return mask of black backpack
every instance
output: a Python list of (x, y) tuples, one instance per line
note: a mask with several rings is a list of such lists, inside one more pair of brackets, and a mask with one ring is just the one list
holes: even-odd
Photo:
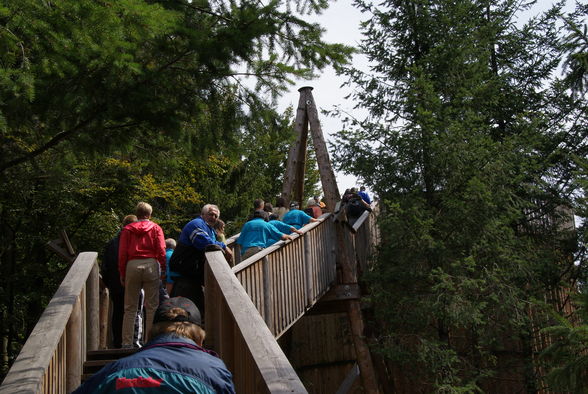
[(366, 209), (366, 208), (362, 203), (360, 198), (353, 197), (353, 198), (348, 201), (347, 206), (347, 215), (350, 217), (356, 218), (360, 216)]
[(190, 245), (185, 245), (179, 242), (173, 252), (169, 262), (170, 270), (179, 274), (184, 277), (193, 278), (198, 277), (202, 270), (203, 270), (205, 257), (204, 252), (197, 249)]

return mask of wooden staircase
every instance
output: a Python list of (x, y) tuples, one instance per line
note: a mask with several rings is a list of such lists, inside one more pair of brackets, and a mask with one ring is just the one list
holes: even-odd
[[(333, 304), (342, 306), (349, 319), (358, 368), (352, 368), (340, 386), (349, 388), (359, 373), (364, 393), (377, 393), (378, 389), (368, 348), (363, 338), (363, 325), (359, 300), (358, 274), (364, 271), (380, 237), (373, 216), (366, 213), (350, 226), (342, 209), (337, 215), (339, 194), (318, 118), (317, 109), (309, 87), (302, 87), (296, 120), (297, 141), (290, 151), (282, 195), (288, 202), (292, 195), (300, 201), (303, 193), (305, 155), (309, 124), (320, 172), (326, 203), (334, 212), (323, 215), (319, 221), (306, 226), (288, 242), (282, 241), (241, 262), (240, 251), (234, 237), (226, 242), (235, 255), (235, 266), (231, 267), (220, 251), (208, 252), (205, 285), (207, 347), (217, 351), (232, 373), (237, 393), (306, 393), (307, 389), (277, 342), (302, 318), (313, 309), (331, 309)], [(84, 252), (79, 255), (24, 346), (0, 388), (0, 394), (17, 392), (68, 393), (107, 363), (133, 353), (136, 349), (122, 350), (95, 350), (106, 347), (109, 295), (100, 289), (96, 252)], [(347, 388), (337, 392), (348, 392)]]
[(107, 364), (127, 356), (134, 354), (139, 349), (133, 348), (129, 349), (110, 349), (92, 350), (87, 352), (87, 358), (83, 365), (82, 382), (86, 380)]

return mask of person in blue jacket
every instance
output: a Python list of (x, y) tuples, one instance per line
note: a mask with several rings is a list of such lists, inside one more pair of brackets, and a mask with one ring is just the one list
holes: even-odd
[(245, 223), (241, 230), (239, 238), (236, 242), (241, 246), (242, 261), (252, 256), (256, 253), (280, 240), (287, 240), (292, 238), (290, 236), (280, 231), (274, 226), (266, 221), (267, 213), (261, 210), (257, 210), (253, 213), (253, 217)]
[(360, 189), (360, 191), (358, 193), (359, 195), (362, 199), (364, 201), (368, 204), (371, 204), (372, 202), (370, 197), (366, 190), (365, 186), (361, 186)]
[(282, 220), (283, 222), (292, 226), (298, 229), (302, 228), (305, 225), (311, 222), (315, 222), (318, 220), (307, 214), (303, 211), (299, 209), (299, 206), (297, 202), (292, 202), (290, 206), (290, 210), (285, 214)]
[(170, 260), (173, 253), (175, 249), (177, 244), (174, 238), (170, 238), (165, 239), (166, 249), (166, 284), (165, 286), (167, 294), (171, 294), (172, 289), (173, 287), (174, 279), (180, 275), (178, 273), (170, 270)]
[(204, 312), (204, 295), (202, 287), (204, 284), (204, 276), (205, 252), (207, 248), (214, 247), (222, 249), (228, 261), (232, 261), (232, 251), (222, 242), (217, 240), (214, 226), (216, 222), (220, 217), (220, 211), (217, 205), (209, 204), (205, 204), (201, 211), (201, 215), (187, 223), (183, 228), (174, 251), (170, 259), (170, 270), (176, 272), (180, 275), (175, 278), (171, 296), (181, 296), (189, 298), (196, 303), (200, 311)]
[(134, 393), (224, 393), (231, 394), (235, 392), (232, 376), (222, 360), (213, 352), (202, 347), (205, 333), (201, 326), (201, 315), (195, 304), (187, 298), (175, 297), (164, 301), (156, 310), (151, 335), (152, 340), (134, 354), (106, 365), (74, 391), (75, 394), (90, 393), (113, 393), (117, 392)]

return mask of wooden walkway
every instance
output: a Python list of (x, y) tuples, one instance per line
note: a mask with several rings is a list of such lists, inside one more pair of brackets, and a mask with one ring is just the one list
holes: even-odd
[[(238, 263), (233, 267), (229, 265), (220, 251), (206, 253), (208, 265), (206, 272), (205, 293), (206, 305), (205, 328), (207, 333), (206, 346), (217, 351), (233, 374), (236, 388), (238, 393), (303, 393), (307, 391), (276, 340), (291, 327), (337, 283), (341, 254), (341, 242), (345, 242), (346, 261), (352, 261), (354, 271), (364, 269), (378, 239), (374, 218), (366, 212), (353, 226), (338, 222), (335, 215), (329, 213), (322, 216), (319, 221), (303, 227), (301, 235), (295, 235), (292, 241), (281, 241), (244, 261), (238, 259), (240, 253), (234, 237), (228, 240), (229, 247), (233, 248)], [(106, 348), (108, 293), (100, 287), (96, 252), (84, 252), (79, 255), (27, 341), (0, 388), (0, 393), (69, 393), (80, 384), (83, 366), (89, 351)]]

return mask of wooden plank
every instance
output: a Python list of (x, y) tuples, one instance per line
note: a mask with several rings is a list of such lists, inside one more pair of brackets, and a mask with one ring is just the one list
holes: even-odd
[(324, 296), (320, 298), (319, 302), (341, 301), (346, 300), (356, 300), (360, 299), (361, 295), (360, 286), (356, 283), (349, 284), (342, 284), (331, 287), (331, 288)]
[(108, 320), (109, 322), (110, 306), (109, 291), (107, 287), (100, 280), (100, 303), (99, 320), (100, 330), (99, 349), (107, 349), (109, 327)]
[(72, 245), (65, 229), (60, 230), (60, 236), (63, 243), (66, 249), (70, 256), (75, 256), (75, 251)]
[(99, 348), (100, 340), (100, 307), (99, 300), (100, 302), (99, 269), (96, 261), (86, 281), (86, 318), (87, 340), (86, 342), (87, 350), (96, 350)]
[(368, 218), (370, 216), (370, 212), (366, 210), (362, 214), (353, 224), (352, 229), (355, 234), (358, 230), (364, 223)]
[(80, 253), (40, 318), (0, 387), (0, 393), (27, 392), (39, 392), (43, 381), (43, 375), (49, 364), (58, 345), (79, 295), (91, 270), (97, 259), (97, 253), (93, 252)]
[[(307, 392), (297, 375), (245, 291), (227, 265), (222, 252), (216, 251), (206, 253), (208, 265), (218, 284), (227, 306), (243, 338), (248, 351), (251, 355), (256, 366), (268, 391), (272, 393), (303, 393)], [(236, 376), (240, 371), (234, 370), (233, 372)]]
[(319, 169), (326, 207), (328, 211), (333, 212), (336, 205), (340, 200), (340, 195), (335, 176), (329, 157), (328, 151), (319, 120), (317, 108), (313, 96), (311, 87), (300, 88), (301, 94), (305, 96), (306, 112), (310, 126), (310, 130), (316, 154), (316, 158)]
[(274, 298), (271, 283), (271, 278), (269, 262), (267, 256), (263, 258), (263, 273), (262, 280), (260, 281), (263, 285), (263, 296), (264, 304), (263, 308), (264, 316), (264, 320), (268, 326), (268, 327), (271, 332), (275, 332), (274, 323), (274, 312), (271, 307), (273, 304), (273, 300)]
[(300, 137), (298, 143), (296, 169), (294, 186), (293, 191), (293, 199), (298, 202), (299, 205), (302, 209), (304, 196), (304, 186), (306, 165), (308, 138), (308, 118), (305, 112), (302, 124), (302, 129), (299, 135)]
[(66, 386), (67, 392), (72, 392), (80, 385), (81, 379), (84, 355), (82, 353), (82, 341), (81, 332), (83, 332), (83, 318), (81, 304), (83, 297), (78, 297), (73, 309), (66, 328), (66, 344), (67, 348), (66, 355)]

